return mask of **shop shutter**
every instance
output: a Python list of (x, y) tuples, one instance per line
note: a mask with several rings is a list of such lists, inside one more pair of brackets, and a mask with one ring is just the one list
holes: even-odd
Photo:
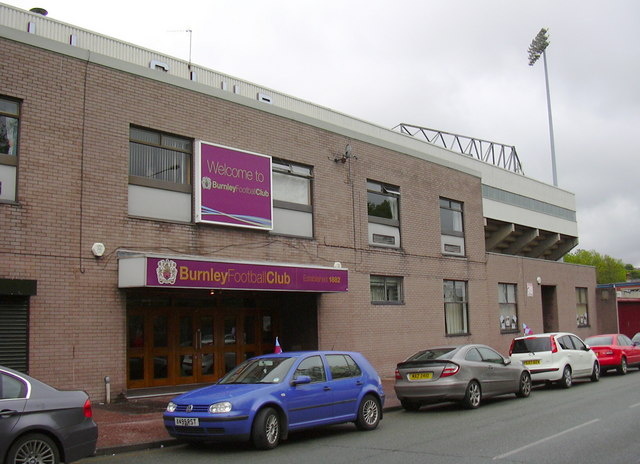
[(0, 365), (7, 367), (26, 373), (28, 369), (28, 312), (29, 296), (10, 296), (0, 295)]

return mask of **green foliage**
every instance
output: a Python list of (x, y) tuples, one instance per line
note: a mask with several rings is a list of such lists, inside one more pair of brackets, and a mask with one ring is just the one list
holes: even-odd
[(607, 255), (602, 255), (594, 250), (579, 250), (575, 252), (567, 254), (564, 258), (564, 262), (594, 266), (596, 269), (597, 284), (601, 284), (621, 282), (625, 282), (627, 278), (627, 269), (621, 260), (613, 258)]

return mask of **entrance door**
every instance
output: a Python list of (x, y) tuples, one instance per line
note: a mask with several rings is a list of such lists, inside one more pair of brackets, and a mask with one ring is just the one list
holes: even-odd
[(175, 363), (175, 369), (177, 373), (176, 384), (212, 382), (216, 380), (215, 345), (215, 314), (213, 310), (191, 310), (189, 311), (180, 311), (177, 316), (178, 328)]
[(543, 315), (543, 329), (545, 333), (558, 331), (559, 328), (557, 300), (556, 287), (554, 286), (542, 286), (541, 289), (542, 309)]
[(128, 388), (137, 388), (214, 382), (245, 359), (273, 350), (274, 342), (280, 326), (279, 312), (254, 308), (247, 309), (195, 308), (165, 306), (152, 308), (130, 308), (127, 315), (128, 335), (127, 364)]

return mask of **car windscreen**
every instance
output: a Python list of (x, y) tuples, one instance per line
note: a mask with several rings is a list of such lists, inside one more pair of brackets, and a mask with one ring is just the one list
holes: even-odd
[(536, 352), (551, 351), (551, 343), (549, 337), (537, 337), (538, 338), (515, 339), (512, 349), (512, 353), (521, 353)]
[(220, 380), (218, 384), (246, 384), (269, 383), (279, 383), (283, 381), (296, 358), (290, 357), (275, 357), (271, 358), (256, 358), (248, 360), (239, 365)]
[(613, 337), (611, 336), (596, 336), (592, 337), (588, 337), (586, 340), (585, 338), (585, 343), (590, 346), (603, 346), (612, 345), (613, 343)]
[(453, 355), (458, 351), (458, 347), (446, 347), (444, 348), (437, 348), (424, 350), (417, 353), (413, 355), (406, 360), (407, 362), (414, 361), (442, 360), (452, 359)]

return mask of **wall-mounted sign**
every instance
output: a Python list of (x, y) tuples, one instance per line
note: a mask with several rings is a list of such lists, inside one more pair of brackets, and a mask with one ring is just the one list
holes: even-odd
[(343, 268), (335, 268), (272, 263), (256, 263), (193, 259), (170, 256), (150, 256), (138, 255), (119, 259), (119, 288), (145, 287), (223, 289), (246, 290), (325, 292), (348, 292), (348, 270)]
[(195, 178), (194, 182), (195, 198), (195, 221), (198, 222), (267, 230), (271, 230), (273, 226), (271, 160), (270, 156), (234, 149), (197, 140), (196, 144), (194, 168)]
[(236, 263), (148, 257), (146, 268), (146, 286), (161, 287), (267, 290), (308, 291), (329, 292), (348, 291), (347, 269), (321, 268), (263, 264)]

